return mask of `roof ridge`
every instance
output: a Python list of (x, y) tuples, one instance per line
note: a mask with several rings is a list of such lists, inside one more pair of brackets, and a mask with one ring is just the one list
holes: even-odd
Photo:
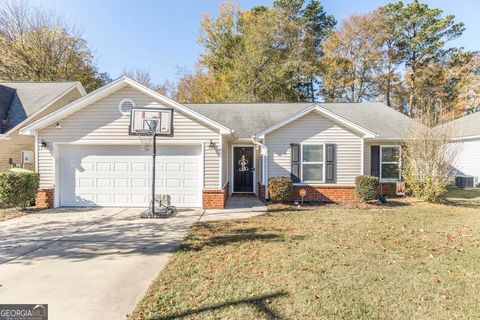
[(57, 84), (74, 83), (79, 83), (79, 81), (67, 81), (69, 80), (61, 81), (31, 81), (25, 80), (27, 81), (0, 81), (0, 84), (11, 83), (17, 83), (36, 84), (44, 84), (42, 83), (49, 84)]
[(322, 104), (346, 104), (350, 105), (357, 104), (384, 104), (381, 102), (206, 102), (204, 103), (182, 103), (182, 105), (229, 105), (233, 104), (240, 105), (238, 104), (248, 105), (252, 105), (281, 104), (288, 105), (288, 104), (292, 105), (307, 104), (305, 105)]

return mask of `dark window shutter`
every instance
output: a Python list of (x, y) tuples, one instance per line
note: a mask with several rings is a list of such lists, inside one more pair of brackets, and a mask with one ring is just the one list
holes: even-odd
[(326, 180), (325, 178), (326, 183), (336, 183), (336, 157), (337, 159), (336, 150), (336, 145), (334, 144), (326, 144)]
[(301, 171), (300, 164), (300, 145), (298, 144), (291, 144), (291, 180), (295, 183), (299, 183), (301, 182), (300, 177), (300, 169)]
[(380, 176), (380, 146), (371, 146), (371, 176), (381, 177)]

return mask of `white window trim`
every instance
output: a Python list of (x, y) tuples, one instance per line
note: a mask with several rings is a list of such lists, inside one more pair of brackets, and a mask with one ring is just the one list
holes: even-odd
[[(301, 162), (300, 160), (301, 170), (301, 183), (306, 184), (325, 183), (326, 165), (325, 166), (326, 154), (325, 143), (301, 143), (300, 146), (301, 146), (300, 151), (300, 156)], [(303, 146), (306, 145), (322, 145), (323, 150), (322, 151), (323, 157), (322, 162), (304, 162), (303, 157)], [(322, 164), (322, 180), (314, 181), (305, 181), (303, 177), (304, 172), (303, 167), (304, 164)]]
[(132, 105), (132, 109), (136, 107), (136, 106), (135, 102), (132, 99), (128, 98), (124, 98), (126, 99), (121, 100), (118, 106), (119, 110), (119, 112), (123, 115), (128, 115), (130, 114), (130, 110), (129, 112), (123, 112), (122, 109), (122, 104), (126, 102), (130, 102)]
[[(383, 181), (388, 182), (392, 182), (401, 181), (401, 169), (402, 165), (401, 160), (401, 155), (402, 149), (400, 145), (380, 145), (380, 173), (380, 180)], [(382, 168), (383, 164), (398, 164), (399, 170), (399, 175), (397, 179), (393, 178), (383, 178), (382, 175)], [(383, 162), (382, 156), (383, 158), (383, 151), (382, 153), (383, 148), (393, 148), (391, 147), (398, 148), (399, 148), (399, 157), (398, 161), (392, 162), (393, 161), (389, 161)]]

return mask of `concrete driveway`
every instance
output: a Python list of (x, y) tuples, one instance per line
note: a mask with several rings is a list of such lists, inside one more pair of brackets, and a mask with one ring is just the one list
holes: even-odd
[(165, 219), (138, 219), (141, 209), (101, 208), (103, 209), (67, 209), (49, 210), (44, 213), (25, 216), (0, 223), (0, 303), (49, 303), (49, 319), (121, 319), (131, 312), (161, 268), (166, 264), (171, 253), (202, 214), (201, 210), (182, 213), (173, 218)]

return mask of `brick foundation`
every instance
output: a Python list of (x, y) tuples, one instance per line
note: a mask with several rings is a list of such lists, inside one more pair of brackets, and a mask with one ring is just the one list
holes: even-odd
[(259, 181), (258, 183), (258, 196), (260, 200), (264, 202), (265, 200), (265, 185), (262, 185)]
[(224, 208), (225, 206), (229, 196), (229, 182), (227, 182), (224, 187), (223, 189), (224, 199)]
[(294, 186), (292, 201), (301, 201), (302, 199), (298, 193), (300, 189), (306, 189), (306, 196), (304, 197), (304, 201), (321, 202), (353, 201), (357, 200), (356, 199), (355, 190), (354, 186), (315, 185), (314, 185), (307, 185), (303, 186)]
[(379, 193), (382, 195), (392, 196), (396, 196), (396, 184), (395, 182), (391, 182), (389, 183), (380, 183), (380, 188)]
[(228, 182), (227, 185), (222, 189), (207, 190), (203, 190), (203, 197), (202, 205), (203, 209), (221, 209), (225, 208), (225, 204), (228, 198)]
[(39, 208), (53, 208), (54, 206), (54, 189), (50, 188), (42, 188), (37, 191), (36, 200), (36, 206)]

